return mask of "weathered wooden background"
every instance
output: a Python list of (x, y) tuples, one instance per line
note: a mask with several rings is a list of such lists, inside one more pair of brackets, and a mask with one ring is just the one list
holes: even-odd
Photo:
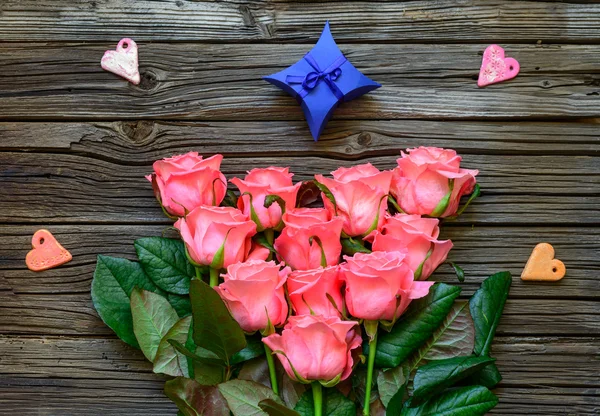
[[(224, 172), (230, 177), (260, 165), (290, 165), (300, 180), (339, 166), (369, 161), (382, 168), (392, 168), (401, 148), (423, 145), (451, 147), (463, 153), (465, 167), (480, 169), (483, 194), (460, 220), (443, 230), (456, 243), (450, 257), (466, 269), (465, 295), (469, 295), (488, 274), (508, 268), (516, 277), (492, 351), (505, 378), (495, 391), (501, 401), (494, 415), (600, 415), (600, 33), (600, 3), (592, 1), (343, 1), (339, 2), (148, 0), (0, 0), (0, 415), (175, 415), (176, 409), (162, 393), (163, 378), (154, 374), (141, 354), (116, 339), (96, 315), (88, 293), (97, 254), (133, 256), (133, 238), (158, 234), (168, 225), (144, 177), (155, 159), (194, 149), (204, 154), (224, 153)], [(296, 101), (260, 79), (296, 61), (316, 41), (327, 18), (344, 53), (360, 69), (384, 87), (358, 100), (341, 105), (319, 142), (313, 143)], [(48, 227), (74, 256), (71, 264), (35, 275), (23, 264), (34, 230)], [(559, 283), (522, 283), (518, 277), (534, 244), (551, 241), (569, 272)], [(521, 63), (521, 75), (509, 82), (481, 89), (475, 85), (482, 53), (489, 43), (499, 43)], [(139, 44), (142, 84), (135, 86), (99, 68), (103, 50), (111, 49), (126, 35)], [(438, 280), (455, 281), (448, 265), (437, 271)]]

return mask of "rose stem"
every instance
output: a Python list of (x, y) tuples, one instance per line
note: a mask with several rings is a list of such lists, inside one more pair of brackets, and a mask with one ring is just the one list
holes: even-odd
[(199, 267), (195, 267), (195, 270), (196, 276), (199, 280), (203, 280), (202, 279), (201, 271)]
[[(274, 241), (274, 230), (270, 228), (269, 229), (265, 229), (264, 232), (265, 237), (268, 243), (272, 246)], [(269, 254), (266, 261), (271, 261), (272, 259), (272, 253), (269, 248)]]
[(315, 381), (311, 383), (311, 385), (313, 394), (314, 408), (314, 415), (317, 416), (322, 416), (322, 405), (323, 397), (322, 388), (321, 384), (317, 381)]
[(209, 283), (211, 287), (218, 286), (219, 282), (219, 271), (218, 269), (210, 268), (210, 283)]
[(374, 336), (369, 343), (369, 349), (368, 364), (366, 384), (365, 403), (364, 401), (363, 416), (369, 416), (370, 412), (370, 404), (372, 384), (373, 376), (374, 364), (376, 352), (377, 342), (377, 332), (375, 332)]
[(272, 390), (276, 395), (279, 395), (278, 382), (277, 384), (276, 370), (274, 360), (271, 349), (267, 345), (263, 343), (266, 355), (269, 371)]

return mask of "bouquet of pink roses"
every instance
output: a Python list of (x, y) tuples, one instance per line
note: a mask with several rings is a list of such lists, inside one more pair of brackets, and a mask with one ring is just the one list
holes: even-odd
[[(181, 239), (150, 237), (134, 241), (139, 262), (99, 255), (92, 287), (92, 300), (101, 318), (123, 341), (140, 349), (156, 371), (176, 378), (166, 382), (165, 391), (184, 415), (309, 415), (354, 416), (361, 407), (362, 414), (413, 415), (482, 415), (498, 403), (491, 390), (501, 378), (488, 352), (512, 281), (508, 271), (489, 277), (469, 301), (457, 300), (461, 287), (426, 280), (446, 259), (453, 242), (439, 239), (440, 218), (453, 219), (480, 193), (475, 178), (479, 171), (460, 168), (461, 158), (452, 150), (421, 147), (403, 152), (394, 170), (381, 171), (369, 163), (335, 170), (330, 177), (315, 175), (315, 181), (294, 184), (288, 168), (272, 167), (252, 170), (244, 177), (229, 180), (240, 192), (227, 190), (227, 180), (220, 170), (221, 154), (205, 159), (193, 152), (155, 162), (148, 178), (166, 215), (173, 219)], [(467, 203), (459, 209), (461, 196), (472, 194)], [(462, 282), (462, 269), (452, 264)], [(323, 207), (314, 207), (320, 193)]]

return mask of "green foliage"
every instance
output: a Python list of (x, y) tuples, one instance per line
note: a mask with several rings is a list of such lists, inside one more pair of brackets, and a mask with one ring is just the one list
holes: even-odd
[(187, 260), (184, 243), (180, 240), (171, 239), (159, 237), (149, 237), (136, 240), (134, 244), (137, 254), (144, 271), (159, 288), (168, 292), (181, 295), (189, 293), (189, 287), (191, 278), (195, 276), (195, 272), (194, 268)]
[(201, 416), (205, 415), (218, 416), (229, 416), (230, 414), (226, 401), (217, 388), (213, 386), (204, 386), (193, 380), (181, 377), (166, 381), (164, 392), (176, 405), (181, 413), (185, 416)]
[(231, 360), (231, 364), (233, 365), (259, 357), (265, 354), (264, 344), (263, 344), (261, 335), (259, 334), (253, 336), (247, 336), (246, 339), (247, 344), (246, 347), (232, 355)]
[[(323, 389), (323, 416), (356, 416), (356, 406), (354, 402), (346, 397), (334, 388)], [(294, 409), (302, 416), (314, 416), (314, 407), (313, 394), (312, 390), (307, 390), (301, 397)]]
[(262, 416), (267, 415), (258, 404), (264, 400), (270, 399), (279, 404), (283, 404), (280, 398), (270, 389), (262, 385), (252, 381), (238, 379), (229, 381), (218, 385), (219, 390), (225, 398), (228, 404), (230, 409), (234, 416)]
[(461, 283), (465, 281), (465, 277), (464, 270), (459, 266), (453, 262), (450, 262), (451, 267), (453, 268), (457, 277), (457, 278)]
[(135, 286), (150, 291), (157, 291), (158, 289), (144, 273), (140, 264), (125, 259), (99, 255), (91, 287), (91, 295), (94, 306), (102, 320), (115, 332), (118, 337), (131, 346), (139, 348), (133, 329), (133, 321), (129, 298)]
[(406, 365), (399, 365), (401, 366), (380, 372), (377, 377), (377, 383), (379, 396), (384, 406), (388, 407), (389, 403), (402, 387), (407, 385), (411, 369)]
[(222, 300), (215, 290), (202, 281), (197, 279), (193, 279), (190, 288), (190, 296), (192, 304), (193, 320), (193, 339), (196, 345), (212, 352), (227, 363), (230, 363), (231, 356), (246, 347), (247, 343), (243, 332), (239, 325), (233, 318)]
[(438, 415), (451, 416), (475, 416), (484, 415), (498, 403), (497, 397), (486, 388), (482, 386), (468, 386), (455, 389), (449, 390), (417, 407), (408, 407), (410, 402), (406, 402), (399, 416), (434, 416)]
[(266, 399), (259, 402), (259, 407), (264, 411), (270, 416), (300, 416), (300, 414), (294, 410), (290, 409), (284, 405), (277, 402), (271, 399)]
[(359, 241), (352, 238), (345, 238), (341, 240), (342, 250), (343, 254), (351, 256), (357, 253), (371, 253), (371, 251), (367, 248)]
[(158, 294), (137, 288), (131, 292), (131, 309), (133, 320), (133, 331), (142, 351), (148, 360), (153, 362), (155, 358), (161, 340), (179, 319), (177, 314), (165, 298)]
[(456, 357), (433, 362), (419, 368), (415, 375), (413, 383), (414, 390), (411, 400), (411, 405), (417, 405), (425, 401), (441, 392), (447, 388), (453, 386), (459, 381), (480, 370), (495, 360), (495, 359), (488, 357), (464, 356), (466, 357)]
[(416, 350), (427, 341), (444, 320), (462, 289), (442, 283), (437, 283), (431, 287), (428, 295), (424, 298), (413, 301), (407, 311), (389, 333), (382, 333), (379, 338), (374, 365), (381, 368), (392, 368), (398, 366)]
[(190, 378), (188, 363), (185, 356), (174, 347), (171, 342), (173, 341), (181, 343), (186, 341), (191, 323), (192, 317), (188, 316), (179, 320), (175, 325), (173, 325), (160, 341), (154, 362), (153, 372), (158, 373), (162, 373), (176, 377), (181, 376)]

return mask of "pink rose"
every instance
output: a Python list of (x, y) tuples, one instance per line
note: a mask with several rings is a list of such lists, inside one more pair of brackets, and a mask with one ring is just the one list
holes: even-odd
[(399, 317), (406, 309), (412, 300), (426, 296), (434, 282), (426, 282), (414, 281), (413, 272), (403, 260), (405, 256), (402, 252), (389, 252), (357, 253), (352, 257), (344, 256), (346, 262), (339, 266), (346, 285), (345, 297), (347, 308), (351, 315), (357, 318), (374, 321), (382, 320), (393, 321)]
[(405, 261), (414, 273), (417, 280), (426, 280), (438, 266), (446, 260), (448, 253), (453, 246), (451, 240), (437, 241), (439, 234), (439, 220), (435, 218), (422, 218), (418, 215), (398, 214), (394, 216), (386, 215), (381, 231), (376, 230), (364, 239), (371, 242), (373, 251), (406, 251)]
[(227, 185), (226, 178), (219, 170), (223, 156), (219, 154), (204, 160), (195, 152), (190, 152), (185, 154), (159, 160), (153, 163), (154, 173), (145, 177), (152, 183), (159, 202), (170, 215), (182, 217), (188, 212), (201, 205), (211, 205), (218, 206), (222, 201), (226, 193)]
[(331, 317), (308, 315), (290, 317), (281, 335), (273, 334), (263, 339), (264, 343), (273, 351), (278, 354), (278, 358), (291, 379), (305, 383), (309, 381), (332, 382), (331, 385), (348, 378), (358, 357), (359, 348), (362, 342), (357, 326), (357, 322), (351, 321), (343, 321), (336, 317)]
[(392, 176), (392, 171), (380, 171), (369, 163), (348, 168), (340, 168), (333, 172), (333, 179), (326, 178), (322, 175), (315, 175), (316, 180), (327, 187), (331, 192), (336, 202), (336, 206), (322, 193), (325, 208), (333, 215), (341, 217), (344, 221), (343, 232), (350, 237), (369, 234), (372, 230), (378, 229), (383, 221), (383, 217), (387, 207), (387, 196), (389, 192)]
[(394, 176), (392, 181), (391, 192), (402, 209), (409, 214), (429, 215), (435, 217), (446, 217), (456, 214), (461, 196), (472, 193), (476, 181), (475, 176), (479, 173), (478, 170), (469, 170), (460, 168), (461, 157), (453, 150), (430, 147), (419, 147), (402, 152), (402, 157), (397, 160), (398, 166), (394, 171)]
[[(342, 287), (342, 282), (339, 276), (338, 266), (331, 266), (333, 267), (321, 268), (305, 271), (294, 271), (289, 275), (287, 283), (290, 301), (294, 310), (297, 315), (310, 315), (311, 312), (317, 315), (332, 316), (340, 316), (340, 311), (343, 306), (343, 300), (341, 291)], [(337, 308), (333, 306), (327, 295), (331, 296)]]
[(269, 320), (275, 327), (284, 324), (288, 315), (288, 306), (285, 296), (284, 285), (291, 270), (288, 266), (282, 269), (274, 261), (267, 262), (259, 260), (251, 260), (243, 263), (236, 263), (228, 266), (226, 274), (222, 275), (225, 281), (215, 288), (227, 306), (234, 318), (245, 332), (250, 333), (267, 328)]
[[(296, 197), (302, 182), (300, 182), (293, 186), (292, 179), (293, 174), (289, 173), (289, 168), (270, 167), (268, 168), (251, 170), (246, 176), (244, 180), (236, 178), (231, 179), (232, 183), (237, 186), (240, 191), (241, 195), (238, 201), (238, 208), (244, 212), (247, 216), (257, 222), (258, 231), (270, 228), (278, 228), (281, 222), (282, 212), (279, 203), (275, 202), (267, 208), (264, 206), (267, 195), (278, 195), (285, 203), (286, 210), (295, 208), (296, 202)], [(252, 210), (256, 217), (252, 218)]]
[(342, 229), (342, 220), (336, 217), (332, 219), (327, 210), (320, 208), (298, 208), (286, 212), (283, 216), (284, 227), (279, 237), (275, 240), (274, 245), (279, 260), (284, 262), (295, 270), (305, 270), (314, 269), (322, 266), (323, 254), (328, 267), (339, 263), (341, 251), (340, 237)]
[(237, 209), (229, 207), (198, 206), (185, 217), (180, 218), (174, 225), (180, 232), (189, 254), (193, 261), (199, 264), (208, 265), (216, 269), (225, 268), (232, 264), (240, 262), (245, 260), (251, 247), (251, 237), (256, 234), (256, 225)]

